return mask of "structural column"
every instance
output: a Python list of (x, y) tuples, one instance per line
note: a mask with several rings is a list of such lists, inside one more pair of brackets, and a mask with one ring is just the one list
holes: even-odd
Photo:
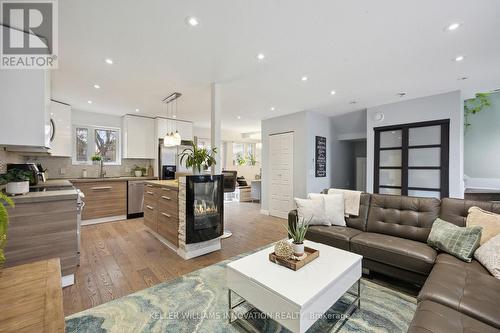
[(211, 170), (212, 174), (220, 174), (222, 169), (221, 162), (221, 117), (220, 94), (220, 85), (216, 83), (211, 83), (211, 147), (216, 147), (218, 152), (215, 157), (216, 161), (216, 165), (212, 166)]

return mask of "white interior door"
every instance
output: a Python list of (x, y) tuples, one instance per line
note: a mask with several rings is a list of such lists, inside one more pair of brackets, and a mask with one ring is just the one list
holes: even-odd
[(293, 209), (293, 132), (289, 133), (269, 135), (269, 157), (270, 164), (269, 211), (270, 215), (283, 218), (287, 218), (289, 211)]

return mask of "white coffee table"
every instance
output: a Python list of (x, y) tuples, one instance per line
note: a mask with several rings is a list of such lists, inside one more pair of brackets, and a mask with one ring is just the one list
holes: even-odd
[[(293, 332), (304, 332), (326, 313), (353, 285), (357, 283), (357, 293), (353, 294), (355, 298), (343, 314), (347, 317), (360, 306), (360, 280), (362, 273), (362, 256), (315, 242), (306, 241), (304, 245), (321, 251), (319, 257), (299, 270), (294, 271), (269, 261), (268, 255), (274, 251), (274, 246), (262, 250), (228, 264), (226, 272), (229, 303), (229, 319), (231, 323), (240, 320), (236, 315), (235, 308), (246, 302)], [(233, 304), (234, 292), (242, 299), (238, 304)]]

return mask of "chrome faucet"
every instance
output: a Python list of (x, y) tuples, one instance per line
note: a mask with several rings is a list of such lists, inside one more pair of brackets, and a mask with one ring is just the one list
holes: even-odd
[(106, 172), (104, 168), (104, 163), (102, 158), (101, 157), (100, 164), (100, 173), (99, 177), (101, 178), (105, 178), (106, 174)]

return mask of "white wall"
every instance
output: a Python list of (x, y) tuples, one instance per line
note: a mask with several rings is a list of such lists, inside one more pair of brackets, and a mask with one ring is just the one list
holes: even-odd
[[(268, 119), (262, 121), (262, 192), (261, 205), (263, 210), (268, 210), (268, 199), (269, 169), (270, 171), (269, 160), (273, 157), (269, 157), (269, 135), (290, 132), (294, 132), (294, 148), (293, 152), (294, 156), (293, 169), (293, 193), (294, 197), (305, 198), (308, 192), (319, 192), (324, 189), (330, 187), (331, 143), (331, 126), (329, 117), (310, 111), (305, 111), (289, 115)], [(315, 136), (322, 136), (327, 138), (327, 177), (315, 178)]]
[[(464, 190), (463, 172), (464, 168), (464, 153), (463, 144), (464, 140), (463, 131), (463, 101), (461, 91), (454, 91), (452, 92), (394, 103), (375, 107), (367, 109), (367, 188), (368, 192), (373, 192), (374, 160), (374, 128), (377, 127), (434, 120), (446, 119), (450, 119), (450, 150), (449, 173), (449, 193), (450, 197), (463, 198)], [(374, 119), (375, 113), (384, 113), (384, 120), (377, 122)]]
[(96, 126), (111, 127), (122, 128), (122, 116), (116, 116), (98, 113), (76, 110), (72, 110), (72, 125), (85, 125)]
[(490, 96), (491, 106), (474, 115), (469, 116), (468, 123), (471, 124), (467, 129), (465, 133), (464, 144), (466, 187), (471, 188), (479, 188), (500, 189), (500, 93), (495, 93)]

